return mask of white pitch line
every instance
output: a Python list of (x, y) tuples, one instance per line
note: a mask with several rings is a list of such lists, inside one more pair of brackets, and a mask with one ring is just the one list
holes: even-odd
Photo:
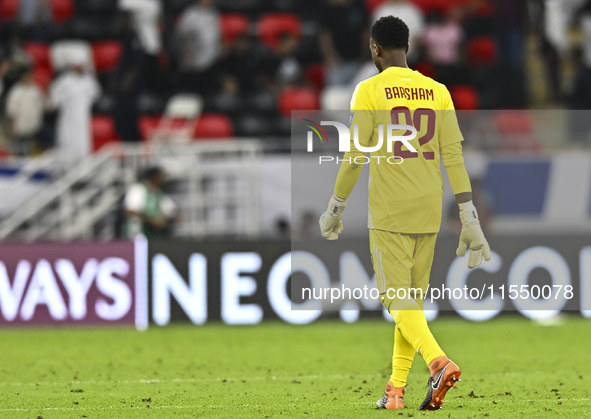
[(296, 376), (266, 376), (235, 378), (229, 377), (207, 378), (150, 379), (128, 380), (94, 381), (96, 380), (80, 381), (54, 382), (5, 383), (0, 383), (0, 386), (45, 386), (50, 385), (54, 386), (65, 385), (99, 385), (132, 384), (147, 384), (170, 383), (213, 382), (226, 380), (227, 382), (245, 380), (246, 382), (250, 381), (269, 380), (281, 380), (324, 379), (328, 380), (335, 379), (344, 379), (349, 378), (353, 379), (364, 378), (381, 377), (381, 374), (353, 375), (350, 374), (346, 375), (341, 374), (339, 375), (318, 375)]

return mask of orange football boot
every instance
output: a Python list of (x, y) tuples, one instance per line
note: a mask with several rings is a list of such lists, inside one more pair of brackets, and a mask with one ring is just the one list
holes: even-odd
[(403, 399), (404, 395), (405, 387), (395, 387), (389, 380), (385, 390), (384, 396), (376, 402), (377, 408), (383, 408), (391, 410), (404, 408), (404, 404)]
[(431, 376), (428, 381), (427, 385), (429, 389), (426, 397), (420, 406), (418, 410), (436, 410), (441, 409), (441, 407), (444, 402), (444, 398), (448, 390), (452, 387), (456, 387), (456, 382), (460, 381), (461, 372), (458, 366), (445, 356), (441, 356), (432, 361), (432, 362), (429, 366), (431, 372)]

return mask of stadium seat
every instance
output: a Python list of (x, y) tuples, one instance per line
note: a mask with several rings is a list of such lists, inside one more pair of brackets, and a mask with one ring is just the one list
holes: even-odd
[(226, 13), (221, 16), (220, 23), (223, 42), (227, 44), (231, 44), (235, 41), (237, 37), (243, 34), (248, 33), (250, 25), (250, 22), (247, 16), (242, 14), (236, 13)]
[(321, 63), (315, 63), (308, 66), (305, 70), (305, 78), (307, 82), (313, 85), (316, 89), (320, 90), (324, 88), (325, 74), (324, 65)]
[(156, 117), (142, 117), (140, 121), (140, 132), (144, 140), (164, 142), (185, 142), (189, 141), (193, 138), (197, 126), (198, 120), (203, 108), (203, 100), (199, 95), (181, 94), (177, 94), (170, 99), (167, 104), (163, 115)]
[(34, 80), (37, 85), (44, 90), (47, 91), (53, 79), (53, 72), (50, 68), (46, 67), (36, 67), (33, 74)]
[(417, 64), (413, 65), (413, 69), (417, 71), (425, 76), (432, 78), (436, 78), (436, 72), (434, 67), (431, 63), (422, 61), (424, 62), (415, 63)]
[(539, 142), (535, 139), (534, 126), (531, 115), (528, 111), (518, 110), (504, 110), (495, 112), (492, 118), (495, 127), (500, 136), (500, 147), (501, 151), (512, 152), (518, 152), (522, 151), (533, 152), (539, 152), (541, 149)]
[(63, 39), (79, 39), (91, 42), (96, 42), (108, 40), (115, 40), (120, 39), (120, 29), (117, 25), (117, 20), (110, 17), (103, 17), (103, 15), (99, 15), (95, 17), (84, 16), (86, 17), (75, 17), (58, 29), (59, 37)]
[(260, 92), (255, 92), (247, 96), (247, 105), (248, 109), (258, 113), (274, 114), (277, 113), (277, 97), (272, 92), (266, 91), (258, 91)]
[(33, 61), (34, 68), (40, 67), (47, 68), (51, 68), (50, 48), (48, 44), (40, 43), (27, 43), (24, 48), (27, 53)]
[(61, 23), (72, 18), (75, 14), (74, 7), (72, 0), (51, 0), (51, 6), (53, 17), (56, 22)]
[(288, 33), (299, 38), (301, 35), (301, 23), (297, 15), (285, 13), (270, 13), (260, 17), (257, 24), (259, 38), (264, 44), (273, 49), (278, 45), (281, 35)]
[(468, 62), (470, 66), (476, 67), (493, 65), (497, 63), (497, 45), (493, 38), (486, 36), (475, 38), (468, 43), (467, 50)]
[(352, 88), (345, 86), (332, 86), (325, 88), (321, 95), (320, 101), (322, 110), (345, 110), (349, 108), (351, 98), (352, 94)]
[(233, 125), (229, 117), (223, 114), (210, 113), (208, 114), (203, 114), (200, 118), (197, 124), (194, 135), (195, 139), (226, 138), (233, 137), (234, 134)]
[(82, 15), (92, 16), (96, 17), (97, 14), (105, 16), (109, 15), (112, 16), (117, 13), (117, 6), (118, 0), (74, 0), (74, 4), (77, 16)]
[(279, 109), (281, 114), (289, 118), (292, 110), (315, 110), (319, 109), (319, 95), (314, 89), (300, 88), (289, 88), (280, 93), (278, 100)]
[(262, 115), (258, 113), (246, 113), (237, 118), (235, 123), (236, 135), (248, 137), (258, 137), (272, 134), (274, 129), (273, 122), (273, 117)]
[(372, 13), (386, 1), (387, 0), (365, 0), (365, 3), (367, 11), (371, 14)]
[(122, 52), (122, 46), (120, 42), (112, 41), (104, 41), (102, 42), (97, 42), (92, 45), (92, 51), (95, 67), (98, 72), (109, 72), (114, 70), (117, 68)]
[(149, 116), (145, 115), (140, 118), (139, 123), (139, 130), (142, 137), (142, 140), (146, 141), (150, 140), (153, 136), (160, 122), (162, 116)]
[(478, 109), (479, 105), (479, 100), (477, 91), (473, 87), (469, 86), (459, 85), (451, 86), (449, 89), (454, 105), (457, 110), (474, 110)]
[(92, 48), (88, 42), (77, 40), (65, 40), (56, 42), (51, 45), (50, 53), (52, 68), (56, 71), (60, 71), (66, 68), (69, 63), (70, 57), (75, 56), (80, 57), (93, 69)]
[(0, 0), (0, 17), (4, 20), (13, 20), (17, 16), (19, 8), (20, 0)]
[(432, 0), (411, 0), (412, 4), (413, 3), (422, 10), (424, 14), (428, 14), (434, 10), (435, 9), (439, 8), (440, 10), (443, 9), (445, 3), (444, 1)]
[(121, 142), (120, 138), (117, 136), (113, 119), (109, 116), (103, 115), (96, 115), (92, 117), (91, 128), (93, 139), (93, 151), (98, 151), (105, 145), (110, 143)]

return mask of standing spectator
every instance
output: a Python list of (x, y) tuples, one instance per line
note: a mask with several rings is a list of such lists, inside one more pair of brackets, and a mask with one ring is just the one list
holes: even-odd
[(116, 71), (114, 84), (115, 88), (115, 96), (114, 119), (117, 133), (122, 140), (128, 142), (135, 142), (141, 140), (138, 125), (139, 118), (138, 101), (139, 96), (144, 83), (144, 79), (142, 70), (145, 60), (145, 56), (141, 47), (140, 41), (132, 25), (131, 16), (128, 12), (123, 12), (120, 17), (120, 21), (122, 28), (122, 40), (123, 48), (120, 60)]
[(409, 33), (410, 37), (409, 42), (410, 46), (408, 56), (408, 60), (412, 62), (417, 59), (420, 45), (420, 41), (424, 30), (424, 17), (422, 11), (414, 4), (407, 0), (388, 0), (375, 10), (373, 16), (373, 21), (375, 21), (382, 17), (391, 15), (402, 19), (407, 25), (409, 29)]
[(19, 82), (11, 89), (7, 99), (6, 109), (9, 122), (10, 146), (14, 155), (21, 157), (25, 157), (30, 155), (33, 149), (35, 138), (41, 128), (43, 121), (45, 98), (43, 92), (36, 84), (33, 77), (33, 71), (29, 68), (22, 75)]
[(87, 71), (85, 59), (81, 57), (70, 57), (70, 66), (68, 70), (53, 82), (50, 88), (50, 107), (57, 109), (59, 113), (57, 122), (56, 145), (60, 152), (75, 158), (82, 158), (91, 154), (92, 146), (90, 127), (91, 108), (94, 101), (100, 96), (101, 90), (96, 78)]
[(179, 42), (179, 53), (180, 67), (186, 85), (201, 93), (207, 93), (211, 92), (215, 80), (214, 67), (220, 53), (221, 43), (220, 15), (214, 6), (213, 0), (197, 0), (194, 4), (188, 7), (182, 14), (177, 29), (177, 38)]
[(125, 237), (132, 239), (139, 234), (142, 234), (149, 238), (157, 238), (166, 237), (170, 231), (173, 223), (179, 219), (177, 207), (173, 200), (162, 191), (162, 187), (166, 181), (166, 177), (164, 171), (158, 167), (153, 167), (146, 170), (143, 176), (143, 181), (132, 185), (126, 193), (123, 204), (125, 216), (125, 220), (123, 230)]
[(424, 33), (423, 40), (425, 46), (427, 59), (436, 66), (437, 81), (447, 85), (454, 84), (460, 84), (464, 78), (464, 75), (460, 65), (460, 47), (463, 40), (463, 32), (461, 26), (454, 20), (447, 18), (441, 13), (437, 11), (430, 16), (429, 23)]
[(494, 25), (500, 58), (503, 65), (501, 73), (499, 74), (502, 91), (502, 96), (505, 100), (503, 107), (521, 108), (525, 107), (527, 102), (525, 68), (525, 50), (524, 46), (526, 25), (528, 18), (526, 0), (493, 0), (494, 12)]
[(320, 45), (327, 65), (326, 84), (331, 85), (343, 85), (349, 83), (356, 74), (361, 60), (368, 49), (367, 41), (368, 17), (364, 6), (351, 0), (329, 0), (325, 12), (325, 16), (322, 21), (322, 29), (320, 35)]
[(160, 25), (162, 14), (162, 4), (160, 0), (119, 0), (119, 9), (131, 13), (134, 28), (138, 36), (145, 55), (144, 72), (147, 85), (150, 89), (158, 90), (163, 82), (160, 77), (159, 62), (159, 55), (162, 49), (162, 38), (160, 30)]
[(260, 43), (254, 41), (252, 37), (244, 34), (238, 37), (228, 52), (220, 62), (220, 67), (227, 73), (233, 76), (239, 83), (240, 90), (252, 92), (267, 87), (271, 82), (270, 77), (265, 70), (269, 66), (268, 62), (272, 60), (272, 52)]
[[(569, 138), (572, 143), (578, 143), (583, 145), (587, 145), (589, 141), (589, 134), (591, 131), (591, 120), (588, 115), (588, 110), (591, 109), (591, 66), (585, 61), (584, 52), (579, 49), (573, 52), (573, 63), (576, 71), (571, 91), (569, 95), (570, 99), (569, 103), (570, 109), (568, 113), (569, 119)], [(584, 16), (585, 12), (582, 17), (588, 19), (591, 25), (591, 16)]]
[(19, 24), (26, 30), (29, 40), (48, 41), (51, 37), (51, 32), (52, 14), (50, 0), (20, 0), (19, 6), (18, 19)]

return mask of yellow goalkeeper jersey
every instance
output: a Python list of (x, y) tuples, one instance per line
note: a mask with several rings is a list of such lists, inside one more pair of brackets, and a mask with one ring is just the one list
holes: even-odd
[[(458, 124), (450, 93), (445, 86), (411, 69), (399, 67), (389, 67), (379, 74), (358, 84), (351, 101), (351, 151), (344, 155), (335, 187), (335, 194), (342, 198), (348, 198), (358, 178), (363, 162), (370, 161), (368, 228), (410, 234), (436, 233), (440, 230), (442, 207), (443, 184), (440, 163), (441, 149), (455, 143), (461, 159), (461, 147), (459, 142), (463, 140)], [(389, 124), (414, 125), (418, 136), (409, 142), (418, 152), (412, 152), (398, 140), (388, 152), (385, 130)], [(366, 153), (358, 150), (353, 141), (354, 125), (357, 125), (359, 145), (369, 147), (378, 145), (380, 125), (384, 133), (382, 146), (367, 158)], [(409, 130), (392, 131), (393, 135), (411, 134)], [(469, 180), (463, 188), (470, 192)]]

